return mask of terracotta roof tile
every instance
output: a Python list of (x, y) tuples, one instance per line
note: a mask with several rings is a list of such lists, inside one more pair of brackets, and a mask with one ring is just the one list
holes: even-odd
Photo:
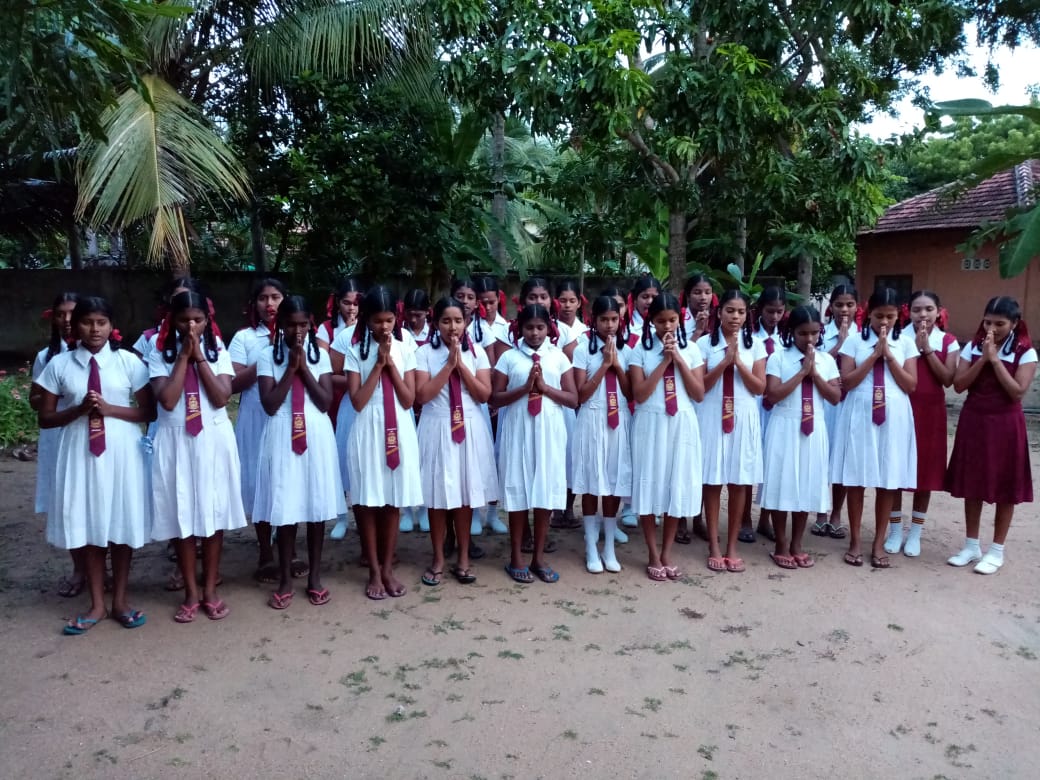
[(983, 222), (1003, 220), (1007, 209), (1016, 206), (1028, 206), (1035, 202), (1036, 189), (1040, 184), (1040, 160), (1031, 160), (997, 174), (955, 197), (943, 196), (950, 186), (941, 187), (905, 200), (888, 208), (873, 228), (865, 229), (860, 233), (884, 233), (957, 228), (975, 228)]

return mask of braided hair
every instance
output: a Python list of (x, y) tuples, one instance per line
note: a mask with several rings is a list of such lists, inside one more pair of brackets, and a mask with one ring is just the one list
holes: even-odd
[[(589, 344), (588, 351), (590, 355), (595, 354), (597, 350), (597, 344), (600, 339), (596, 327), (597, 322), (599, 317), (609, 312), (614, 312), (620, 314), (621, 307), (615, 297), (608, 295), (601, 295), (593, 301), (591, 312), (592, 323), (588, 332)], [(623, 349), (626, 343), (625, 331), (624, 327), (619, 327), (615, 337), (615, 342), (619, 352)]]
[[(763, 327), (762, 322), (762, 311), (765, 306), (772, 304), (782, 304), (786, 309), (787, 301), (787, 293), (782, 287), (776, 286), (771, 286), (764, 289), (756, 300), (754, 311), (755, 315), (753, 319), (753, 330), (759, 327)], [(786, 311), (776, 329), (780, 332), (783, 328), (784, 321), (788, 315)]]
[(496, 293), (498, 300), (498, 314), (504, 318), (506, 314), (507, 303), (505, 293), (501, 290), (497, 280), (494, 276), (488, 275), (483, 275), (472, 278), (474, 289), (478, 297), (478, 308), (481, 318), (487, 318), (487, 312), (482, 304), (479, 303), (479, 296), (483, 293)]
[[(720, 298), (719, 304), (716, 309), (715, 318), (718, 323), (711, 333), (710, 342), (711, 346), (717, 346), (721, 339), (721, 314), (723, 306), (728, 302), (738, 299), (744, 302), (748, 315), (750, 314), (751, 305), (749, 297), (740, 290), (733, 288), (725, 291)], [(741, 340), (745, 349), (750, 349), (753, 345), (752, 316), (746, 316), (741, 329)]]
[(566, 279), (559, 282), (556, 287), (556, 293), (554, 301), (553, 301), (557, 308), (557, 316), (559, 311), (559, 299), (565, 292), (572, 292), (579, 301), (579, 305), (575, 315), (575, 320), (585, 325), (584, 309), (588, 302), (584, 296), (580, 286), (576, 280), (572, 279)]
[(395, 317), (393, 335), (398, 341), (402, 340), (400, 319), (397, 315), (397, 309), (398, 299), (388, 287), (381, 285), (377, 285), (369, 290), (362, 300), (359, 311), (359, 319), (358, 330), (364, 329), (359, 341), (359, 353), (362, 361), (367, 360), (372, 342), (372, 336), (369, 321), (374, 315), (382, 313), (393, 313)]
[(345, 325), (342, 321), (342, 315), (339, 308), (339, 303), (347, 294), (356, 293), (363, 295), (364, 291), (361, 281), (355, 277), (345, 277), (339, 284), (335, 290), (329, 296), (326, 307), (326, 317), (332, 321), (332, 329), (335, 330), (341, 323)]
[[(1002, 347), (1001, 354), (1009, 356), (1013, 355), (1017, 357), (1031, 347), (1031, 341), (1026, 323), (1022, 318), (1021, 308), (1017, 300), (1008, 296), (998, 296), (993, 298), (988, 302), (984, 311), (984, 315), (1005, 317), (1014, 324), (1010, 336)], [(986, 335), (985, 323), (981, 321), (973, 342), (974, 346), (980, 347)]]
[[(454, 278), (450, 287), (450, 297), (459, 301), (457, 294), (459, 290), (464, 289), (472, 290), (476, 299), (477, 292), (477, 284), (471, 278)], [(483, 342), (483, 324), (479, 315), (477, 316), (468, 315), (465, 306), (462, 307), (464, 318), (469, 317), (472, 323), (474, 332), (474, 336), (478, 342)]]
[[(196, 309), (204, 313), (206, 320), (202, 341), (205, 358), (210, 363), (216, 362), (218, 355), (217, 345), (209, 312), (208, 299), (199, 293), (189, 290), (175, 295), (171, 298), (169, 319), (172, 324), (179, 313), (191, 309)], [(162, 349), (163, 357), (166, 363), (173, 363), (177, 354), (177, 344), (179, 335), (175, 327), (171, 327), (163, 342), (157, 345)]]
[[(429, 343), (432, 349), (439, 349), (443, 342), (440, 336), (438, 324), (444, 313), (448, 308), (458, 308), (465, 319), (465, 307), (461, 302), (453, 297), (445, 296), (438, 300), (433, 307), (433, 321), (431, 325), (431, 333)], [(475, 348), (469, 338), (468, 331), (464, 327), (461, 345), (462, 351), (469, 350), (475, 354)]]
[(670, 292), (663, 291), (653, 300), (644, 319), (642, 339), (643, 349), (650, 350), (653, 344), (653, 335), (651, 331), (652, 322), (655, 316), (664, 311), (673, 311), (678, 315), (679, 323), (677, 342), (681, 350), (687, 346), (687, 340), (685, 327), (678, 298)]
[[(106, 298), (98, 296), (78, 296), (75, 307), (72, 314), (71, 321), (74, 333), (81, 319), (91, 314), (99, 313), (105, 316), (114, 326), (114, 311), (111, 304)], [(117, 337), (117, 332), (114, 328), (108, 342), (112, 350), (121, 349), (121, 340)]]
[[(898, 313), (900, 306), (898, 293), (893, 288), (879, 288), (869, 298), (865, 316), (869, 317), (870, 313), (876, 308), (884, 306), (890, 306), (895, 307)], [(892, 341), (897, 341), (899, 337), (901, 329), (900, 318), (897, 316), (895, 323), (890, 334)], [(861, 327), (861, 334), (864, 341), (869, 340), (870, 327)]]
[(290, 295), (285, 297), (279, 306), (277, 315), (279, 324), (273, 346), (273, 359), (275, 364), (281, 365), (286, 356), (286, 349), (284, 333), (284, 324), (291, 315), (300, 313), (307, 314), (309, 321), (307, 344), (307, 359), (310, 364), (317, 366), (320, 356), (316, 338), (316, 331), (312, 314), (308, 302), (302, 295)]
[(794, 333), (797, 328), (810, 322), (820, 324), (821, 330), (816, 346), (820, 348), (824, 346), (822, 326), (822, 318), (819, 312), (815, 307), (807, 305), (800, 305), (793, 309), (780, 327), (780, 339), (783, 346), (789, 348), (794, 344)]
[[(263, 290), (267, 287), (274, 287), (284, 298), (288, 293), (287, 288), (283, 282), (275, 278), (268, 277), (259, 279), (253, 286), (248, 302), (247, 317), (250, 327), (255, 328), (259, 327), (261, 321), (256, 309), (256, 304), (259, 297)], [(201, 307), (203, 311), (209, 311), (207, 306)]]
[(52, 358), (60, 352), (64, 339), (61, 328), (56, 317), (57, 311), (62, 304), (73, 303), (78, 303), (79, 297), (75, 292), (63, 292), (58, 294), (55, 298), (50, 311), (51, 325), (51, 332), (47, 352), (45, 358), (45, 363), (49, 363)]
[(550, 342), (555, 345), (559, 338), (559, 332), (556, 326), (555, 320), (547, 308), (539, 304), (527, 304), (520, 309), (516, 318), (510, 326), (510, 334), (515, 344), (519, 346), (521, 339), (522, 328), (529, 322), (537, 319), (543, 321), (547, 324)]

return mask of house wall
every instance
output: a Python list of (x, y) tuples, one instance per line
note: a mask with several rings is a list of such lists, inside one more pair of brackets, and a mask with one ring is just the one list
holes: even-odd
[(963, 270), (964, 255), (956, 250), (956, 246), (966, 240), (970, 230), (934, 230), (899, 233), (865, 234), (857, 241), (856, 286), (865, 299), (875, 287), (877, 281), (889, 277), (910, 277), (908, 290), (929, 289), (938, 294), (950, 317), (950, 330), (963, 341), (974, 334), (987, 301), (996, 295), (1008, 295), (1017, 299), (1023, 309), (1024, 318), (1030, 324), (1034, 340), (1040, 340), (1040, 261), (1034, 261), (1023, 274), (1011, 279), (1002, 279), (999, 274), (998, 249), (994, 244), (986, 244), (978, 253), (978, 260), (990, 262), (987, 270)]

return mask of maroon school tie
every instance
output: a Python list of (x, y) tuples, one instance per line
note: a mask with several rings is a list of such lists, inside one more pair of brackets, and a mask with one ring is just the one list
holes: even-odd
[(731, 365), (724, 369), (723, 378), (722, 419), (722, 431), (727, 434), (733, 432), (734, 428), (734, 378), (735, 366)]
[(666, 414), (670, 416), (675, 416), (678, 411), (676, 380), (675, 379), (675, 368), (674, 363), (670, 363), (667, 367), (663, 375), (664, 389), (664, 402)]
[[(528, 401), (528, 411), (531, 416), (536, 416), (540, 413), (542, 406), (542, 397), (540, 393), (533, 392), (529, 394)], [(532, 361), (536, 365), (540, 364), (540, 355), (534, 352), (531, 356)]]
[(885, 385), (884, 362), (880, 359), (874, 363), (873, 370), (873, 387), (872, 420), (875, 425), (880, 425), (884, 424), (886, 416), (885, 403)]
[(201, 409), (198, 371), (195, 365), (189, 365), (186, 371), (184, 381), (185, 405), (185, 430), (192, 437), (198, 436), (203, 428)]
[(292, 451), (296, 454), (303, 454), (307, 449), (307, 436), (304, 406), (306, 390), (302, 377), (297, 373), (294, 377), (291, 392), (292, 432)]
[(460, 443), (464, 441), (466, 436), (462, 399), (461, 377), (457, 369), (449, 375), (449, 397), (451, 420), (451, 434), (453, 442)]
[(617, 377), (612, 368), (608, 370), (605, 379), (606, 385), (607, 411), (607, 424), (610, 429), (616, 429), (619, 425), (619, 403), (617, 387)]
[[(88, 444), (90, 453), (95, 456), (99, 456), (106, 450), (104, 419), (99, 413), (93, 412), (89, 415), (88, 422), (89, 437)], [(101, 385), (98, 364), (93, 356), (89, 360), (88, 391), (101, 395)]]
[[(801, 385), (802, 401), (802, 409), (801, 430), (802, 434), (807, 436), (812, 434), (814, 426), (813, 382), (812, 375), (803, 378)], [(801, 360), (804, 364), (805, 357)]]
[(383, 373), (380, 380), (382, 389), (384, 418), (384, 431), (386, 464), (391, 470), (395, 470), (400, 464), (400, 455), (398, 438), (396, 400), (392, 381), (387, 374)]
[[(773, 354), (775, 350), (774, 336), (769, 336), (764, 343), (767, 354), (767, 358)], [(764, 410), (769, 411), (773, 408), (774, 404), (764, 397), (763, 396), (762, 405)]]

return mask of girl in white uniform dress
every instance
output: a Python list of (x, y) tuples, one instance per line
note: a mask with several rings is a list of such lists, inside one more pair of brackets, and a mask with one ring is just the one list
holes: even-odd
[(47, 541), (58, 548), (82, 551), (86, 581), (91, 595), (91, 608), (65, 625), (64, 634), (83, 634), (107, 615), (104, 600), (104, 573), (106, 553), (111, 545), (113, 579), (111, 616), (127, 629), (145, 624), (144, 614), (129, 607), (127, 589), (132, 549), (141, 547), (149, 538), (152, 517), (145, 488), (144, 454), (139, 445), (141, 425), (154, 417), (154, 403), (145, 368), (136, 355), (109, 342), (113, 331), (111, 305), (102, 298), (85, 297), (78, 300), (72, 316), (72, 330), (79, 339), (77, 348), (52, 358), (38, 380), (40, 425), (44, 428), (60, 428), (52, 490), (48, 504)]
[[(700, 338), (697, 345), (705, 359), (705, 398), (698, 408), (703, 456), (704, 510), (709, 546), (708, 568), (714, 571), (743, 572), (745, 566), (737, 551), (738, 538), (746, 500), (752, 486), (760, 483), (762, 478), (762, 438), (758, 396), (764, 393), (766, 353), (763, 343), (753, 338), (749, 318), (749, 299), (740, 290), (728, 290), (721, 295), (717, 316), (719, 324), (711, 334)], [(721, 493), (723, 485), (728, 486), (728, 518), (726, 551), (723, 557), (718, 540)]]
[[(557, 334), (548, 308), (538, 305), (527, 305), (519, 312), (515, 325), (516, 347), (503, 354), (497, 363), (493, 377), (493, 403), (507, 413), (500, 422), (499, 435), (500, 444), (499, 469), (502, 499), (509, 517), (511, 557), (505, 571), (517, 582), (528, 583), (536, 576), (544, 582), (556, 582), (560, 577), (542, 558), (552, 510), (561, 508), (566, 499), (566, 427), (563, 417), (566, 409), (574, 409), (577, 401), (570, 361), (551, 341)], [(524, 565), (522, 559), (524, 530), (528, 525), (529, 510), (534, 512), (534, 530), (530, 565)]]
[(351, 429), (346, 455), (354, 510), (364, 553), (370, 568), (366, 594), (372, 600), (404, 596), (407, 588), (394, 577), (393, 564), (400, 519), (400, 508), (422, 503), (418, 445), (415, 428), (410, 410), (415, 396), (415, 350), (401, 341), (401, 325), (397, 317), (397, 299), (386, 287), (376, 286), (363, 297), (359, 318), (360, 340), (346, 353), (344, 364), (348, 382), (348, 396), (358, 414)]
[[(684, 575), (672, 561), (671, 552), (680, 518), (693, 516), (700, 510), (702, 495), (700, 475), (703, 467), (700, 434), (694, 403), (704, 396), (704, 361), (697, 346), (686, 341), (680, 305), (674, 294), (663, 293), (654, 298), (647, 311), (642, 337), (632, 356), (629, 368), (632, 393), (636, 406), (630, 439), (641, 449), (638, 457), (633, 456), (632, 508), (638, 515), (648, 549), (647, 576), (654, 581), (677, 580)], [(655, 518), (663, 514), (663, 541), (660, 551), (657, 544)]]
[(258, 361), (257, 372), (261, 402), (269, 417), (261, 437), (254, 514), (277, 528), (280, 580), (268, 603), (274, 609), (286, 609), (292, 601), (291, 565), (298, 523), (306, 523), (309, 572), (306, 591), (309, 601), (317, 607), (330, 601), (329, 590), (321, 585), (320, 568), (326, 521), (345, 514), (346, 508), (339, 471), (335, 437), (327, 411), (332, 398), (331, 367), (327, 352), (318, 346), (307, 301), (302, 296), (290, 295), (279, 306), (276, 343), (264, 349)]
[(491, 369), (484, 349), (471, 341), (467, 332), (464, 303), (452, 298), (441, 298), (433, 308), (432, 339), (416, 352), (416, 401), (422, 405), (418, 431), (423, 499), (429, 513), (433, 560), (421, 578), (425, 585), (435, 586), (441, 583), (445, 558), (444, 543), (449, 522), (457, 542), (458, 560), (450, 571), (460, 584), (472, 584), (476, 579), (471, 570), (469, 556), (473, 507), (482, 507), (498, 499), (498, 483), (490, 428), (481, 409), (491, 394)]
[[(153, 538), (160, 541), (175, 539), (179, 566), (184, 579), (185, 597), (173, 619), (184, 624), (193, 621), (200, 606), (211, 620), (223, 619), (230, 611), (216, 591), (224, 531), (247, 525), (241, 498), (240, 467), (234, 434), (226, 409), (232, 390), (233, 369), (228, 351), (220, 349), (211, 327), (206, 299), (193, 291), (176, 294), (171, 301), (171, 330), (165, 342), (149, 356), (149, 375), (159, 406), (158, 428), (154, 443), (152, 474)], [(204, 585), (200, 600), (196, 577), (196, 539), (201, 539)]]
[(871, 565), (876, 568), (889, 568), (889, 560), (883, 548), (895, 495), (899, 490), (916, 488), (917, 456), (914, 420), (909, 395), (915, 389), (917, 380), (917, 351), (913, 337), (900, 334), (898, 297), (894, 290), (883, 288), (872, 295), (868, 303), (869, 328), (865, 323), (861, 336), (847, 338), (840, 351), (840, 367), (843, 385), (848, 393), (840, 413), (831, 451), (831, 481), (846, 486), (849, 516), (850, 544), (844, 560), (852, 566), (861, 566), (860, 533), (865, 487), (876, 487), (875, 512), (875, 535), (871, 555)]
[[(228, 349), (235, 374), (233, 385), (233, 392), (240, 392), (240, 404), (235, 426), (235, 434), (241, 467), (242, 503), (247, 517), (252, 518), (256, 484), (257, 457), (259, 442), (267, 416), (261, 406), (256, 378), (256, 366), (261, 352), (273, 342), (278, 307), (286, 294), (285, 284), (275, 278), (260, 279), (254, 286), (249, 301), (250, 327), (238, 331), (231, 340)], [(259, 547), (258, 565), (253, 577), (261, 583), (276, 583), (278, 576), (278, 570), (274, 560), (271, 525), (264, 520), (253, 523)], [(303, 576), (307, 570), (300, 560), (295, 566), (295, 576)]]
[[(630, 412), (627, 404), (631, 394), (627, 370), (633, 353), (623, 337), (619, 303), (611, 296), (600, 296), (594, 301), (592, 309), (593, 329), (580, 339), (574, 354), (574, 378), (580, 406), (573, 434), (569, 440), (570, 458), (569, 482), (572, 491), (581, 496), (586, 546), (586, 567), (592, 573), (621, 571), (614, 549), (617, 516), (622, 498), (631, 494)], [(605, 543), (602, 556), (597, 548), (601, 526)]]
[[(788, 569), (808, 568), (814, 565), (813, 559), (802, 550), (802, 540), (810, 512), (826, 513), (830, 510), (831, 500), (829, 473), (829, 441), (824, 409), (840, 399), (840, 381), (836, 361), (822, 349), (822, 322), (818, 312), (814, 307), (799, 306), (790, 313), (781, 345), (767, 360), (767, 398), (773, 405), (764, 441), (764, 472), (759, 504), (772, 516), (775, 547), (771, 557), (778, 566)], [(786, 514), (792, 512), (791, 538), (786, 536)]]
[[(76, 293), (63, 292), (56, 297), (51, 308), (43, 315), (51, 320), (51, 333), (49, 344), (37, 354), (32, 366), (31, 377), (34, 386), (30, 389), (29, 402), (33, 411), (39, 412), (41, 392), (35, 385), (52, 358), (75, 347), (76, 341), (72, 331), (71, 319), (78, 297)], [(37, 450), (37, 462), (34, 512), (45, 515), (53, 488), (60, 428), (40, 429)], [(58, 595), (67, 598), (79, 595), (86, 585), (82, 550), (70, 550), (73, 569), (71, 576), (62, 578), (58, 588)], [(62, 411), (70, 405), (71, 401), (63, 397), (58, 400), (57, 411)]]

